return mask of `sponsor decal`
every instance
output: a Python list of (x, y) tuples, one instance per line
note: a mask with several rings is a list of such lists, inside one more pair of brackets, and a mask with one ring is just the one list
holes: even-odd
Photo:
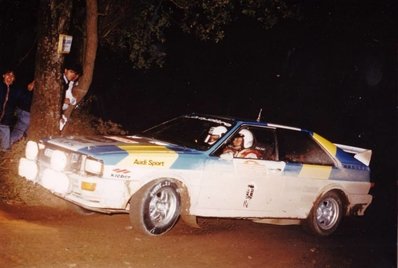
[(122, 169), (116, 168), (112, 170), (112, 172), (121, 173), (125, 173), (123, 174), (130, 173), (130, 171), (126, 169)]
[(111, 173), (111, 175), (109, 175), (113, 178), (124, 179), (130, 179), (131, 177), (132, 176), (121, 174), (117, 174)]
[(183, 117), (196, 119), (212, 122), (219, 124), (222, 124), (226, 126), (226, 127), (230, 127), (231, 125), (231, 124), (224, 121), (218, 119), (205, 117), (199, 116), (185, 116)]
[(158, 161), (150, 159), (139, 159), (135, 158), (133, 162), (134, 165), (150, 166), (159, 167), (163, 167), (165, 166), (165, 162), (163, 161)]
[(109, 175), (113, 178), (124, 179), (130, 179), (131, 177), (132, 176), (128, 175), (130, 172), (130, 171), (126, 169), (122, 169), (117, 168), (113, 169), (111, 174)]
[(168, 187), (172, 185), (170, 181), (164, 180), (166, 181), (162, 181), (153, 187), (150, 192), (149, 195), (152, 197), (158, 194), (158, 191), (162, 189), (160, 188), (167, 187)]
[(253, 197), (254, 193), (254, 185), (250, 184), (247, 187), (245, 199), (243, 203), (243, 207), (248, 208), (249, 202)]
[(138, 167), (164, 168), (168, 168), (175, 162), (178, 157), (178, 153), (170, 149), (165, 146), (160, 146), (151, 144), (151, 145), (117, 146), (121, 149), (127, 152), (128, 156), (120, 160), (117, 164), (120, 167), (129, 167), (133, 166)]

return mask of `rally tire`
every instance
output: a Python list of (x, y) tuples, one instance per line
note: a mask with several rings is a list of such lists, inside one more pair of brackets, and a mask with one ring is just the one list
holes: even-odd
[(321, 236), (328, 236), (335, 232), (341, 222), (344, 215), (343, 208), (343, 202), (341, 198), (338, 193), (334, 191), (330, 191), (318, 198), (313, 207), (306, 221), (304, 226), (306, 230), (316, 235)]
[(146, 185), (135, 194), (134, 194), (130, 201), (130, 219), (133, 229), (142, 234), (156, 236), (161, 235), (169, 231), (175, 224), (179, 218), (181, 206), (181, 199), (177, 189), (177, 185), (169, 180), (162, 180)]

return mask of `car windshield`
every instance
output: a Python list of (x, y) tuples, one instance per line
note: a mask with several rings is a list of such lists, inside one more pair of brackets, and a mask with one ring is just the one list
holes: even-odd
[(232, 121), (210, 117), (193, 115), (195, 116), (182, 116), (165, 122), (146, 130), (141, 133), (143, 136), (174, 144), (202, 151), (207, 150), (211, 147), (211, 143), (208, 141), (209, 131), (217, 127), (222, 127), (223, 131), (222, 135), (232, 127)]

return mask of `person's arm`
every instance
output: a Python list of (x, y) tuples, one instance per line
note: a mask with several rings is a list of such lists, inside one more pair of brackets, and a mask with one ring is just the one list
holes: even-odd
[(34, 89), (35, 81), (34, 80), (28, 84), (27, 87), (28, 90), (31, 91)]
[(67, 100), (70, 102), (65, 104), (77, 105), (76, 104), (77, 100), (76, 99), (73, 95), (73, 91), (74, 83), (71, 81), (69, 84), (69, 86), (65, 94), (65, 100), (69, 99)]

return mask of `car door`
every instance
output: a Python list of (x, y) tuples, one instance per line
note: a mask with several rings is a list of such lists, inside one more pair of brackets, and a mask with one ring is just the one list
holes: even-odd
[(281, 199), (285, 181), (283, 174), (285, 166), (284, 162), (275, 160), (275, 137), (274, 130), (266, 128), (251, 126), (243, 126), (254, 134), (255, 138), (254, 142), (250, 149), (259, 151), (261, 156), (254, 158), (243, 158), (237, 157), (229, 159), (224, 159), (219, 157), (217, 151), (206, 163), (202, 179), (200, 195), (198, 203), (198, 207), (203, 216), (244, 217), (251, 217), (272, 216), (271, 212), (274, 206), (277, 206)]

